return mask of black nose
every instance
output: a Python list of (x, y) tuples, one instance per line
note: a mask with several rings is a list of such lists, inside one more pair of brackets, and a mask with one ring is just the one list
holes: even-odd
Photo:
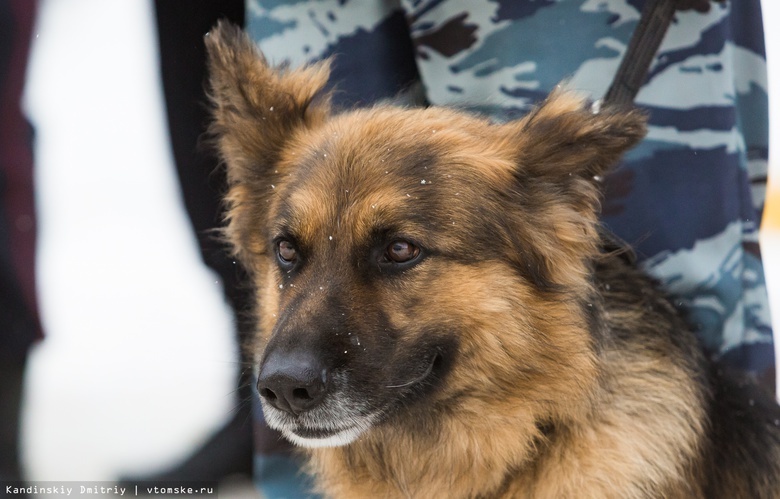
[(257, 385), (259, 393), (269, 404), (278, 409), (297, 415), (318, 405), (325, 397), (328, 378), (327, 369), (317, 359), (310, 355), (297, 352), (290, 353), (272, 352), (266, 358), (261, 367)]

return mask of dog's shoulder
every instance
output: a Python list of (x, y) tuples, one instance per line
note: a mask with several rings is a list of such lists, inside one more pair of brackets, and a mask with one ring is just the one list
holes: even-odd
[(711, 365), (708, 373), (712, 394), (709, 414), (710, 432), (706, 459), (707, 467), (706, 474), (709, 478), (712, 493), (707, 497), (720, 497), (715, 491), (729, 491), (732, 497), (780, 497), (780, 408), (771, 393), (741, 373), (716, 362)]
[[(704, 497), (722, 497), (725, 490), (731, 497), (780, 497), (780, 408), (771, 393), (744, 374), (708, 358), (675, 304), (661, 289), (660, 284), (637, 267), (635, 257), (625, 244), (603, 232), (602, 251), (594, 266), (595, 285), (603, 304), (601, 341), (606, 351), (602, 353), (609, 367), (605, 377), (612, 393), (618, 397), (646, 399), (657, 390), (654, 384), (677, 377), (675, 390), (658, 390), (654, 398), (663, 402), (655, 410), (655, 417), (663, 419), (688, 413), (688, 420), (697, 424), (677, 433), (675, 438), (686, 437), (694, 444), (685, 476), (696, 482)], [(658, 444), (665, 432), (655, 432), (658, 441), (640, 444), (646, 449)], [(607, 406), (604, 411), (615, 416), (618, 412)], [(639, 418), (625, 424), (637, 425)], [(637, 363), (649, 366), (646, 372)]]

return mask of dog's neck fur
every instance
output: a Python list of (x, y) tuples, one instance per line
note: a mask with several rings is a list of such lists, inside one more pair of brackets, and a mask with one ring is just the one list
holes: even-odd
[[(420, 428), (410, 431), (389, 425), (382, 425), (349, 446), (314, 450), (311, 463), (321, 486), (329, 497), (349, 498), (382, 497), (452, 497), (452, 490), (465, 497), (483, 496), (486, 492), (496, 496), (513, 481), (518, 470), (528, 466), (528, 462), (539, 453), (538, 447), (545, 435), (520, 403), (508, 401), (500, 407), (486, 405), (481, 411), (475, 406), (467, 417), (442, 417), (438, 427)], [(518, 439), (519, 434), (527, 435), (525, 439)]]
[[(329, 497), (339, 498), (392, 497), (436, 498), (469, 497), (524, 497), (543, 498), (582, 497), (583, 489), (595, 497), (646, 497), (649, 490), (660, 496), (670, 497), (653, 479), (662, 474), (653, 461), (654, 453), (676, 445), (675, 436), (666, 425), (679, 423), (674, 415), (646, 427), (636, 428), (636, 434), (612, 435), (607, 422), (598, 427), (585, 430), (586, 426), (557, 428), (553, 431), (567, 432), (566, 438), (580, 440), (580, 446), (557, 446), (555, 435), (548, 439), (537, 425), (498, 411), (480, 417), (479, 425), (459, 428), (454, 424), (435, 439), (418, 438), (411, 434), (388, 430), (392, 435), (366, 438), (343, 448), (318, 449), (312, 453), (310, 464), (322, 490)], [(684, 481), (686, 455), (680, 455), (679, 469), (670, 471)], [(635, 461), (630, 475), (625, 473), (625, 456), (632, 456)], [(646, 448), (651, 436), (660, 429), (659, 436), (650, 450)], [(616, 469), (624, 470), (620, 477), (613, 474)], [(483, 435), (491, 435), (487, 441)]]

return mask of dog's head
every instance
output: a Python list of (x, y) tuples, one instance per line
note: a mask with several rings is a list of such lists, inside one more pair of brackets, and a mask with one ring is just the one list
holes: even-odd
[(227, 234), (257, 288), (259, 389), (268, 423), (299, 445), (311, 447), (347, 444), (374, 427), (389, 424), (399, 415), (416, 411), (412, 420), (424, 422), (427, 414), (481, 404), (499, 411), (502, 404), (522, 405), (537, 418), (562, 416), (582, 399), (596, 377), (594, 337), (589, 333), (590, 261), (597, 251), (598, 177), (644, 135), (644, 119), (638, 112), (590, 111), (579, 97), (559, 91), (524, 119), (504, 125), (443, 108), (409, 109), (384, 106), (333, 114), (323, 88), (329, 75), (327, 62), (297, 70), (270, 67), (248, 38), (235, 28), (221, 24), (207, 36), (214, 108), (213, 132), (228, 170)]

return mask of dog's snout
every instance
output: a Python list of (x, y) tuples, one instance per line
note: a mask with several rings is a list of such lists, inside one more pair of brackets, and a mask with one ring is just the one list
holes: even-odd
[(318, 405), (323, 399), (327, 391), (328, 377), (327, 369), (316, 359), (309, 355), (297, 354), (273, 353), (265, 359), (260, 372), (257, 386), (260, 396), (268, 403), (274, 407), (292, 414), (297, 415)]

